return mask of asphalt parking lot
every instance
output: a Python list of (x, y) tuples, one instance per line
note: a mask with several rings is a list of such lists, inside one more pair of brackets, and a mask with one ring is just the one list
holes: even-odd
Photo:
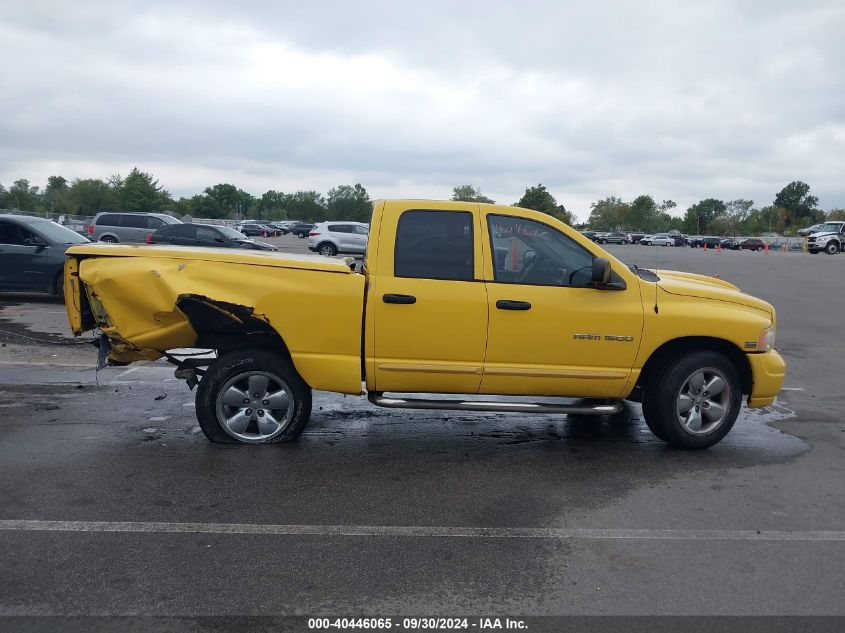
[[(779, 318), (777, 345), (789, 364), (786, 388), (773, 408), (744, 412), (726, 440), (706, 452), (682, 452), (667, 448), (645, 428), (637, 404), (610, 418), (385, 410), (371, 407), (364, 399), (316, 393), (313, 420), (298, 443), (290, 445), (226, 446), (208, 444), (194, 421), (192, 393), (160, 362), (93, 372), (94, 348), (69, 344), (62, 303), (32, 295), (0, 297), (0, 616), (62, 616), (499, 615), (845, 615), (845, 450), (843, 320), (845, 312), (845, 256), (711, 251), (683, 248), (611, 246), (609, 251), (638, 266), (716, 274), (775, 304)], [(268, 240), (293, 251), (307, 252), (305, 241), (288, 236)]]

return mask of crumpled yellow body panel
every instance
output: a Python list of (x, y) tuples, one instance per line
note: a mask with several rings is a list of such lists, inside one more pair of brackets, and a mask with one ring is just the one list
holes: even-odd
[[(315, 257), (315, 270), (307, 269), (307, 260), (298, 257), (286, 268), (284, 256), (249, 258), (248, 254), (238, 254), (237, 261), (227, 258), (198, 259), (185, 257), (185, 248), (172, 257), (173, 250), (153, 248), (113, 251), (116, 256), (96, 256), (88, 253), (93, 247), (81, 247), (83, 258), (70, 249), (68, 266), (78, 266), (78, 274), (91, 300), (91, 307), (112, 345), (110, 358), (122, 362), (160, 357), (165, 350), (196, 345), (197, 334), (186, 316), (177, 305), (181, 297), (191, 296), (251, 308), (253, 317), (265, 321), (282, 337), (301, 376), (312, 388), (347, 393), (361, 393), (361, 340), (363, 309), (364, 277), (351, 271), (337, 260)], [(97, 255), (112, 254), (107, 247), (98, 250)], [(105, 315), (97, 314), (98, 303)]]

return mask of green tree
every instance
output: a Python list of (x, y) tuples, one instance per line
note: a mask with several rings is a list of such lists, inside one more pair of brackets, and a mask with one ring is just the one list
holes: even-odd
[(170, 201), (169, 193), (164, 190), (153, 176), (134, 167), (124, 180), (118, 175), (110, 177), (110, 183), (116, 191), (121, 209), (128, 211), (137, 211), (154, 212), (162, 210), (166, 203)]
[(221, 183), (206, 188), (201, 198), (195, 202), (196, 208), (195, 217), (206, 218), (231, 218), (236, 216), (247, 217), (253, 210), (254, 198), (248, 193), (229, 183)]
[(282, 192), (274, 190), (268, 190), (259, 198), (255, 200), (254, 208), (256, 211), (256, 219), (265, 219), (275, 220), (287, 218), (287, 212), (288, 196)]
[(27, 179), (19, 179), (13, 183), (6, 194), (6, 206), (14, 205), (14, 208), (23, 211), (36, 211), (40, 201), (39, 196), (39, 187), (35, 186), (31, 186)]
[(326, 203), (322, 196), (316, 191), (311, 190), (307, 191), (298, 191), (291, 195), (288, 200), (288, 209), (289, 217), (301, 220), (305, 220), (313, 222), (320, 222), (326, 220)]
[(657, 206), (653, 198), (649, 195), (640, 195), (631, 203), (627, 221), (627, 228), (634, 230), (643, 231), (654, 232), (659, 230), (658, 223), (658, 213)]
[(554, 197), (542, 183), (536, 186), (526, 188), (524, 196), (512, 206), (531, 209), (545, 213), (567, 223), (573, 222), (573, 215), (567, 211), (563, 205), (559, 205)]
[(353, 186), (347, 185), (340, 185), (330, 190), (327, 195), (326, 212), (327, 219), (334, 220), (347, 220), (363, 222), (369, 222), (372, 215), (372, 203), (366, 189), (359, 183)]
[(845, 209), (832, 209), (827, 212), (825, 216), (825, 220), (832, 221), (845, 221)]
[(713, 219), (725, 213), (726, 207), (723, 201), (716, 199), (709, 198), (700, 201), (688, 209), (684, 221), (684, 231), (691, 234), (705, 234), (708, 226)]
[(624, 227), (629, 228), (627, 224), (630, 207), (619, 198), (615, 196), (607, 196), (605, 199), (599, 200), (591, 204), (591, 212), (588, 221), (588, 226), (592, 229), (599, 231), (609, 231)]
[(785, 228), (791, 226), (803, 217), (810, 217), (814, 222), (822, 219), (817, 208), (819, 198), (809, 194), (810, 186), (802, 181), (793, 181), (782, 189), (775, 197), (773, 206), (783, 209), (787, 212), (784, 221)]
[(468, 184), (454, 187), (451, 200), (458, 201), (463, 201), (494, 204), (494, 200), (483, 195), (480, 188)]
[(42, 200), (46, 209), (54, 213), (68, 213), (71, 211), (70, 190), (67, 179), (61, 176), (50, 176), (42, 195)]
[(101, 179), (77, 179), (71, 182), (69, 193), (70, 206), (74, 213), (93, 215), (101, 211), (112, 210), (117, 207), (116, 191)]

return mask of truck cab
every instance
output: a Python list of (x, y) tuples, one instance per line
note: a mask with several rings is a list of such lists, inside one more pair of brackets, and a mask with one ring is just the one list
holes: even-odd
[(830, 255), (834, 255), (842, 251), (845, 246), (845, 221), (829, 221), (817, 227), (815, 231), (809, 235), (807, 242), (807, 250), (812, 254), (824, 252)]

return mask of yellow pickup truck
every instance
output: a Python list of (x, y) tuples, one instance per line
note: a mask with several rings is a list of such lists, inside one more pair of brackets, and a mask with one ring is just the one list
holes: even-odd
[[(531, 413), (613, 414), (625, 399), (641, 402), (645, 421), (657, 437), (679, 448), (706, 448), (718, 442), (732, 428), (746, 395), (749, 408), (770, 405), (780, 390), (786, 365), (774, 348), (776, 317), (774, 307), (725, 281), (688, 273), (646, 270), (624, 264), (579, 233), (548, 215), (522, 208), (461, 202), (391, 200), (375, 202), (365, 263), (317, 256), (207, 248), (89, 244), (68, 248), (64, 279), (68, 319), (76, 335), (96, 328), (102, 363), (118, 364), (164, 357), (177, 365), (176, 375), (197, 388), (195, 414), (210, 441), (259, 443), (296, 440), (311, 417), (311, 389), (366, 395), (379, 406)], [(211, 359), (173, 355), (172, 349), (212, 349)], [(500, 396), (535, 396), (538, 403)]]

